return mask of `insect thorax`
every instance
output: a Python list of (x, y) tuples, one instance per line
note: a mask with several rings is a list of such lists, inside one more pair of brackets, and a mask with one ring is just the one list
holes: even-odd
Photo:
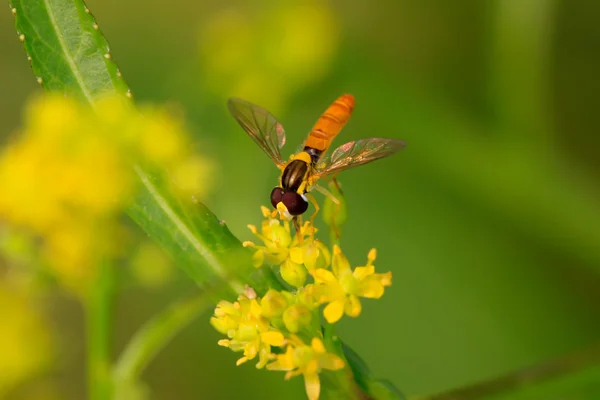
[(303, 195), (309, 188), (307, 188), (309, 175), (311, 174), (313, 168), (312, 159), (309, 153), (303, 151), (294, 155), (291, 160), (284, 169), (280, 181), (280, 186), (285, 190), (290, 190)]

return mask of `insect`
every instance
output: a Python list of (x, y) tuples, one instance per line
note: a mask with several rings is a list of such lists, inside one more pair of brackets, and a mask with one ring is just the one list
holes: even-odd
[[(320, 117), (310, 132), (300, 151), (292, 155), (287, 162), (282, 159), (280, 151), (286, 141), (285, 132), (280, 122), (265, 109), (241, 99), (231, 98), (228, 102), (228, 108), (233, 116), (246, 132), (271, 159), (282, 172), (280, 177), (278, 186), (273, 189), (270, 196), (271, 203), (280, 213), (281, 217), (291, 220), (306, 212), (308, 207), (308, 193), (314, 188), (332, 199), (338, 206), (340, 202), (327, 191), (316, 183), (321, 178), (331, 175), (334, 182), (338, 172), (391, 155), (402, 149), (406, 145), (402, 140), (379, 138), (371, 138), (352, 141), (339, 146), (329, 156), (325, 155), (333, 140), (348, 121), (352, 113), (355, 102), (353, 95), (345, 94), (334, 101)], [(319, 210), (318, 204), (311, 199), (316, 209), (314, 216)]]

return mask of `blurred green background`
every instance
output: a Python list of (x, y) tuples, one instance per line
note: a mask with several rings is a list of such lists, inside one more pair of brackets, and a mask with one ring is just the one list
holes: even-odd
[[(243, 97), (270, 110), (281, 120), (288, 134), (285, 156), (296, 150), (317, 118), (338, 95), (347, 92), (356, 95), (355, 114), (334, 144), (365, 137), (391, 137), (405, 140), (409, 146), (394, 157), (340, 174), (350, 213), (341, 244), (354, 266), (362, 264), (370, 247), (378, 248), (377, 269), (394, 272), (394, 284), (380, 301), (367, 302), (359, 320), (342, 319), (338, 334), (365, 359), (377, 376), (389, 379), (408, 395), (437, 392), (489, 378), (590, 346), (600, 340), (600, 137), (596, 122), (600, 105), (600, 3), (592, 1), (527, 0), (453, 1), (378, 0), (370, 2), (189, 1), (89, 0), (88, 5), (111, 45), (111, 52), (138, 102), (166, 103), (183, 114), (197, 140), (197, 149), (216, 165), (213, 189), (203, 200), (241, 240), (252, 239), (245, 225), (260, 222), (259, 205), (267, 205), (270, 191), (277, 181), (278, 170), (227, 113), (225, 102), (229, 96)], [(237, 355), (215, 345), (220, 336), (208, 325), (208, 311), (166, 348), (143, 376), (155, 399), (304, 398), (300, 377), (284, 384), (282, 375), (234, 365)], [(84, 347), (81, 310), (75, 302), (57, 295), (45, 308), (59, 342), (57, 363), (48, 373), (17, 388), (7, 398), (63, 398), (85, 398)], [(0, 14), (0, 113), (4, 138), (19, 127), (24, 101), (39, 89), (13, 27), (9, 9)], [(194, 292), (194, 285), (179, 272), (166, 284), (152, 287), (133, 285), (120, 293), (117, 305), (116, 355), (137, 327), (172, 300)]]

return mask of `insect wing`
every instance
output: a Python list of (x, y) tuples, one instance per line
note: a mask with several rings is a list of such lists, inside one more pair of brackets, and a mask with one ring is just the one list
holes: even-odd
[(323, 176), (330, 175), (355, 166), (362, 165), (393, 154), (405, 147), (405, 142), (395, 139), (373, 138), (363, 139), (346, 143), (338, 147), (324, 163), (325, 166), (316, 175)]
[(273, 115), (266, 110), (247, 101), (235, 98), (228, 99), (228, 107), (231, 113), (236, 120), (248, 134), (279, 167), (284, 163), (281, 156), (280, 149), (285, 143), (285, 132), (282, 126)]

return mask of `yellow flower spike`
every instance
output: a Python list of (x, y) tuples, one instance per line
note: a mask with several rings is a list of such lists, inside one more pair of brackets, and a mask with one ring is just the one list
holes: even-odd
[(302, 265), (294, 262), (290, 259), (286, 259), (283, 263), (280, 268), (280, 274), (284, 281), (293, 286), (298, 288), (302, 287), (305, 283), (308, 275), (306, 268)]

